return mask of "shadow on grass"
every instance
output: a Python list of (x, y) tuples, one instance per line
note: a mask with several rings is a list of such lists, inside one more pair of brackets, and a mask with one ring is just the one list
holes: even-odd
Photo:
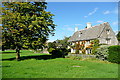
[[(35, 55), (33, 56), (21, 56), (20, 59), (21, 60), (33, 59), (40, 60), (46, 60), (50, 59), (59, 58), (59, 57), (51, 55)], [(2, 61), (6, 61), (7, 60), (11, 61), (16, 59), (15, 56), (14, 58), (2, 59)]]
[[(17, 52), (0, 52), (3, 54), (15, 53)], [(20, 53), (21, 53), (21, 52), (20, 51)]]
[(4, 67), (11, 67), (9, 66), (1, 66)]

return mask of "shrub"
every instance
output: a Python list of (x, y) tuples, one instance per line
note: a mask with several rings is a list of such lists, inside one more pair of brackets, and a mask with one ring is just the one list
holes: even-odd
[(97, 48), (95, 52), (96, 58), (103, 60), (107, 60), (108, 56), (108, 47), (110, 46), (102, 45), (98, 48)]
[(75, 54), (79, 54), (79, 50), (77, 50), (76, 49)]
[(49, 48), (48, 51), (51, 55), (52, 54), (53, 57), (63, 57), (64, 59), (65, 55), (67, 55), (69, 51), (69, 50), (65, 48)]
[(86, 54), (86, 52), (84, 48), (82, 51), (82, 54)]
[(56, 49), (52, 48), (49, 48), (48, 51), (50, 53), (54, 50)]
[(99, 48), (100, 44), (99, 45), (99, 40), (97, 39), (93, 40), (91, 42), (92, 46), (91, 44), (92, 48), (92, 54), (96, 54), (96, 49)]
[(108, 55), (109, 53), (108, 57), (108, 61), (114, 63), (120, 63), (120, 56), (119, 58), (120, 54), (120, 45), (115, 45), (117, 46), (111, 46), (107, 49), (109, 50)]

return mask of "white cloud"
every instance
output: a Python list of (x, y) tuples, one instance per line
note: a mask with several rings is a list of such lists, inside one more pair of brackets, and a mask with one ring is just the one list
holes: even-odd
[(74, 31), (74, 29), (70, 27), (68, 27), (67, 30), (70, 31)]
[(54, 42), (56, 40), (49, 40), (46, 42)]
[(64, 25), (64, 27), (68, 27), (70, 25)]
[(106, 11), (104, 11), (103, 14), (108, 14), (112, 13), (108, 10)]
[(98, 21), (97, 22), (97, 23), (101, 23), (105, 22), (100, 20)]
[(87, 15), (93, 15), (95, 13), (97, 13), (95, 12), (99, 9), (98, 8), (94, 8), (94, 10)]
[(89, 12), (87, 16), (84, 16), (84, 18), (88, 18), (87, 17), (92, 15), (97, 12), (98, 8), (93, 8), (95, 9), (91, 12)]
[(115, 25), (118, 25), (118, 21), (116, 21), (111, 24)]
[(84, 16), (84, 18), (87, 18), (89, 16)]
[(102, 13), (104, 14), (108, 14), (113, 13), (114, 14), (118, 14), (118, 8), (113, 9), (115, 10), (107, 10)]
[(83, 24), (75, 24), (75, 26), (78, 26)]

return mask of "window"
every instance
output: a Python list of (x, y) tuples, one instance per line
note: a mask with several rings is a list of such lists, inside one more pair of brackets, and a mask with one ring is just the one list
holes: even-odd
[(90, 40), (88, 40), (88, 44), (90, 44)]
[(72, 43), (73, 46), (75, 43)]
[(107, 38), (106, 41), (107, 44), (111, 44), (111, 39), (109, 38)]
[(91, 54), (92, 52), (91, 48), (87, 48), (86, 50), (86, 54)]
[(86, 44), (90, 44), (90, 40), (88, 40), (87, 39)]
[(80, 37), (82, 33), (80, 31), (79, 33), (79, 37)]
[(79, 33), (79, 38), (81, 36)]
[(106, 29), (107, 34), (109, 34), (110, 33), (110, 29)]

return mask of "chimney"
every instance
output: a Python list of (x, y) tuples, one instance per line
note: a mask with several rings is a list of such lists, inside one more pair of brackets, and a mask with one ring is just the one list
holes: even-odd
[(78, 27), (75, 27), (75, 32), (79, 31), (78, 30)]
[(89, 21), (87, 24), (87, 28), (93, 27), (92, 26), (92, 25)]

